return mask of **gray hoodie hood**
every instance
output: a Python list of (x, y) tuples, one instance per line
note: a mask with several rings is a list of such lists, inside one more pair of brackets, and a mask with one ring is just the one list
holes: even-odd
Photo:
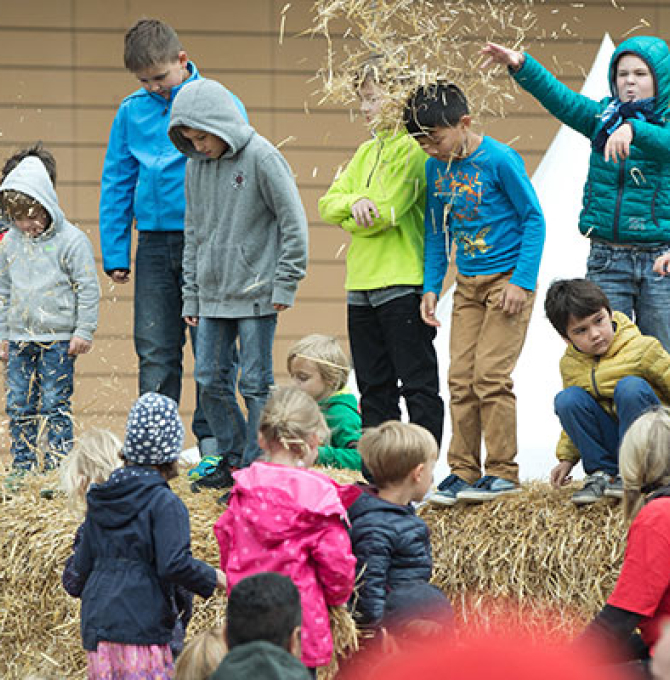
[(52, 223), (41, 235), (31, 236), (12, 226), (0, 245), (0, 340), (43, 342), (69, 340), (74, 335), (90, 341), (97, 326), (99, 291), (94, 255), (90, 242), (85, 234), (67, 221), (59, 205), (57, 196), (45, 167), (37, 157), (29, 156), (19, 163), (0, 186), (0, 191), (11, 190), (21, 192), (37, 200), (51, 215)]
[(36, 156), (28, 156), (17, 165), (7, 176), (5, 180), (0, 186), (0, 191), (11, 190), (17, 191), (27, 195), (36, 200), (48, 211), (52, 220), (52, 226), (37, 239), (45, 236), (47, 232), (51, 232), (52, 228), (57, 230), (62, 224), (64, 220), (64, 215), (59, 205), (57, 196), (50, 178), (43, 163)]
[(228, 144), (228, 149), (221, 158), (231, 158), (238, 154), (247, 144), (255, 131), (244, 119), (231, 94), (224, 86), (214, 80), (200, 79), (187, 84), (180, 91), (174, 101), (171, 114), (169, 133), (170, 138), (179, 151), (188, 157), (197, 160), (210, 160), (207, 156), (196, 151), (192, 142), (184, 137), (178, 127), (183, 126), (207, 132), (217, 136)]

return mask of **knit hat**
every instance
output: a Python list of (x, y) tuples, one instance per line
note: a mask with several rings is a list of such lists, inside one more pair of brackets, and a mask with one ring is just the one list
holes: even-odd
[(171, 462), (177, 459), (181, 453), (184, 439), (184, 428), (179, 415), (177, 403), (167, 396), (149, 391), (136, 400), (131, 409), (127, 421), (123, 455), (126, 460), (141, 465), (158, 465)]

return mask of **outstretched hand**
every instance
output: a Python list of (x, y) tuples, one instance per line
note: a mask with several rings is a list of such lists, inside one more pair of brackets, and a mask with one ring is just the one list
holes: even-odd
[(488, 42), (481, 50), (482, 54), (486, 55), (487, 59), (482, 63), (482, 68), (487, 68), (496, 65), (503, 65), (509, 67), (515, 71), (519, 69), (525, 60), (525, 55), (521, 52), (510, 49), (492, 42)]

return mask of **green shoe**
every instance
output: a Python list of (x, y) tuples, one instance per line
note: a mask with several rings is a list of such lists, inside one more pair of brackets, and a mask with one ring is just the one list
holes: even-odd
[(191, 481), (197, 481), (212, 474), (216, 470), (218, 465), (222, 461), (222, 456), (218, 455), (209, 455), (203, 457), (195, 468), (191, 469), (187, 474), (188, 479)]

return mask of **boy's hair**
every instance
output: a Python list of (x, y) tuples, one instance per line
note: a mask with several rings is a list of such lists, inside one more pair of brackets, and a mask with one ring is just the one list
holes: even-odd
[(670, 483), (670, 408), (660, 407), (647, 412), (634, 421), (624, 436), (620, 447), (619, 466), (624, 486), (624, 496), (623, 505), (625, 518), (632, 521), (643, 505), (647, 494)]
[(61, 470), (61, 486), (68, 496), (69, 505), (73, 509), (80, 508), (84, 503), (86, 494), (91, 484), (105, 482), (116, 468), (120, 467), (122, 462), (120, 455), (122, 447), (121, 441), (110, 431), (101, 429), (93, 429), (82, 434), (76, 441), (72, 450), (62, 463)]
[(434, 437), (428, 430), (416, 424), (396, 421), (387, 421), (376, 427), (365, 430), (358, 444), (358, 449), (364, 462), (378, 486), (382, 488), (388, 485), (401, 482), (419, 465), (427, 462), (430, 456), (437, 455), (438, 448)]
[(403, 118), (408, 133), (413, 136), (425, 136), (437, 128), (450, 127), (455, 127), (469, 111), (467, 100), (465, 95), (459, 87), (452, 83), (439, 82), (419, 87), (409, 98), (405, 107)]
[(254, 641), (265, 641), (276, 645), (288, 651), (291, 635), (301, 624), (301, 603), (299, 591), (290, 578), (274, 572), (263, 572), (243, 579), (231, 590), (227, 603), (226, 639), (229, 649)]
[(215, 672), (227, 651), (227, 646), (224, 639), (224, 633), (222, 627), (216, 627), (201, 632), (188, 642), (176, 662), (174, 680), (206, 680)]
[(385, 83), (387, 79), (387, 75), (385, 67), (385, 60), (382, 54), (373, 54), (362, 62), (355, 72), (353, 78), (353, 88), (357, 94), (362, 86), (369, 80), (377, 84), (381, 84)]
[(307, 453), (309, 447), (307, 441), (311, 435), (316, 434), (320, 442), (325, 441), (329, 432), (324, 418), (315, 400), (305, 392), (295, 387), (281, 387), (274, 390), (262, 411), (259, 424), (259, 432), (268, 443), (275, 442), (288, 449), (301, 458)]
[(11, 222), (27, 218), (35, 218), (42, 211), (46, 214), (48, 227), (51, 223), (52, 219), (48, 210), (36, 199), (22, 192), (14, 190), (8, 189), (0, 192), (0, 204), (2, 208), (3, 216)]
[(36, 157), (42, 162), (45, 167), (53, 185), (56, 186), (57, 171), (56, 160), (50, 151), (42, 146), (42, 142), (38, 141), (37, 143), (18, 152), (9, 157), (5, 162), (2, 168), (0, 182), (4, 182), (9, 173), (15, 169), (25, 158), (32, 156)]
[(612, 311), (610, 302), (603, 290), (595, 283), (587, 279), (576, 278), (553, 281), (548, 290), (545, 299), (545, 313), (551, 324), (562, 337), (567, 338), (567, 326), (571, 316), (578, 320), (585, 318), (594, 314), (605, 308), (611, 317)]
[(335, 337), (318, 334), (311, 334), (299, 340), (289, 349), (287, 359), (287, 367), (290, 373), (293, 360), (299, 357), (314, 362), (324, 383), (332, 394), (342, 389), (346, 386), (350, 371), (350, 364), (342, 348)]
[(141, 19), (127, 31), (124, 40), (124, 66), (133, 73), (151, 67), (175, 62), (183, 48), (176, 32), (171, 26), (155, 19)]

